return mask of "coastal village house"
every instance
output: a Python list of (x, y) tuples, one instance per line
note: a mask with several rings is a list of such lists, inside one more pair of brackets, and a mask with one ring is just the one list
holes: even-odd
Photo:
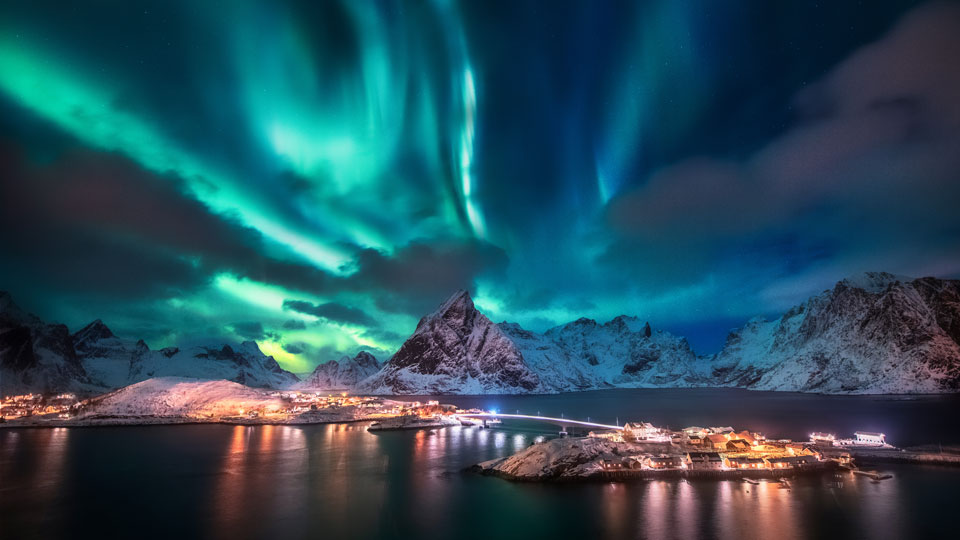
[(669, 456), (653, 456), (649, 457), (645, 460), (645, 464), (648, 468), (656, 470), (673, 469), (682, 467), (683, 462), (679, 456), (671, 455)]
[(709, 434), (704, 441), (704, 447), (714, 449), (721, 450), (725, 450), (727, 442), (729, 441), (728, 437), (724, 434)]
[(727, 467), (737, 469), (762, 469), (766, 468), (766, 464), (764, 460), (760, 458), (746, 457), (726, 457), (726, 463)]
[(810, 438), (811, 442), (818, 444), (824, 444), (822, 445), (832, 446), (836, 440), (836, 435), (829, 433), (815, 432), (810, 434)]
[(607, 471), (614, 471), (623, 470), (625, 467), (624, 458), (618, 455), (608, 453), (604, 453), (601, 459), (601, 467)]
[(882, 446), (886, 445), (885, 436), (883, 433), (865, 432), (858, 431), (854, 433), (854, 443), (858, 445), (871, 446)]
[(724, 468), (724, 464), (721, 455), (717, 452), (689, 452), (686, 456), (686, 460), (687, 468), (693, 470), (720, 470)]
[(624, 424), (623, 434), (624, 440), (635, 441), (669, 441), (669, 435), (665, 436), (662, 430), (648, 422), (635, 422)]
[(804, 456), (814, 455), (816, 453), (809, 445), (801, 443), (786, 443), (784, 446), (785, 450), (791, 455)]
[(768, 468), (773, 469), (792, 469), (799, 468), (806, 464), (809, 458), (805, 456), (783, 456), (779, 457), (771, 457), (765, 458)]
[(733, 439), (728, 441), (724, 446), (723, 450), (726, 450), (728, 452), (748, 452), (750, 449), (750, 445), (746, 440), (740, 439)]

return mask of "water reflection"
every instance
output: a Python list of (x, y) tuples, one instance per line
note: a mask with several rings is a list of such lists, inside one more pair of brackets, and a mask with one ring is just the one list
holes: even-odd
[(677, 499), (675, 507), (676, 516), (674, 520), (675, 525), (675, 529), (679, 536), (685, 538), (695, 538), (698, 536), (697, 531), (700, 526), (702, 518), (700, 514), (698, 497), (690, 483), (686, 481), (682, 481), (676, 484)]
[[(505, 456), (525, 447), (542, 435), (520, 431), (456, 427), (435, 430), (370, 433), (362, 423), (314, 426), (208, 426), (98, 430), (0, 430), (0, 519), (8, 530), (51, 538), (75, 536), (65, 531), (96, 531), (109, 516), (130, 516), (117, 527), (134, 527), (166, 515), (181, 522), (187, 536), (277, 538), (327, 537), (376, 538), (445, 537), (470, 538), (530, 537), (681, 538), (759, 538), (858, 537), (885, 538), (935, 536), (940, 527), (951, 527), (949, 511), (936, 511), (936, 505), (951, 501), (960, 470), (888, 466), (895, 478), (876, 484), (860, 477), (844, 477), (843, 488), (831, 488), (823, 477), (796, 478), (790, 490), (774, 482), (695, 481), (669, 480), (573, 485), (513, 483), (459, 472), (473, 463)], [(161, 536), (160, 532), (120, 528), (110, 531), (119, 536)], [(92, 513), (82, 505), (91, 493), (98, 497)], [(116, 472), (126, 462), (140, 455), (149, 457)], [(110, 484), (98, 485), (95, 478), (110, 478)], [(122, 489), (107, 489), (120, 481)]]
[[(235, 426), (230, 429), (230, 434), (222, 456), (219, 472), (212, 492), (211, 517), (208, 533), (216, 537), (230, 537), (243, 536), (249, 530), (244, 518), (251, 507), (277, 517), (294, 514), (300, 510), (304, 500), (305, 489), (306, 447), (302, 431), (294, 426)], [(265, 522), (256, 526), (269, 531), (271, 523)]]

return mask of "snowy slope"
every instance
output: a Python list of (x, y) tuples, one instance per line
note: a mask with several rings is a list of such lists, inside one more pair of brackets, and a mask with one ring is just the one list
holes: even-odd
[(166, 377), (146, 380), (120, 389), (91, 400), (79, 416), (78, 421), (94, 417), (204, 417), (237, 415), (240, 410), (248, 411), (259, 410), (279, 410), (283, 404), (279, 398), (271, 397), (268, 393), (226, 380), (204, 380), (174, 377)]
[(132, 366), (130, 374), (130, 382), (156, 377), (182, 376), (206, 379), (225, 379), (248, 386), (270, 388), (285, 388), (299, 382), (299, 378), (293, 374), (282, 369), (272, 356), (264, 355), (255, 342), (247, 341), (238, 345), (195, 346), (184, 349), (166, 348), (141, 357)]
[(427, 393), (470, 394), (511, 394), (550, 391), (542, 387), (538, 375), (525, 363), (519, 350), (500, 328), (477, 310), (467, 291), (459, 291), (442, 304), (437, 310), (421, 319), (414, 334), (406, 341), (380, 372), (360, 384), (360, 390), (375, 393), (420, 394)]
[(46, 323), (36, 317), (21, 310), (13, 301), (8, 293), (0, 292), (0, 396), (34, 392), (52, 392), (81, 389), (89, 385), (89, 378), (74, 350), (71, 337), (66, 326)]
[[(914, 279), (883, 273), (866, 273), (839, 281), (835, 287), (792, 308), (775, 320), (755, 319), (730, 334), (720, 354), (698, 359), (686, 341), (632, 317), (620, 316), (604, 324), (584, 318), (539, 334), (507, 322), (495, 324), (477, 310), (467, 292), (459, 291), (419, 322), (416, 330), (379, 372), (376, 360), (367, 353), (318, 366), (305, 386), (316, 388), (349, 388), (374, 394), (497, 394), (548, 393), (620, 387), (734, 386), (754, 389), (833, 393), (935, 393), (960, 391), (960, 281), (930, 278)], [(71, 336), (63, 325), (50, 325), (18, 309), (6, 294), (0, 294), (0, 393), (110, 389), (153, 377), (180, 376), (230, 380), (252, 386), (279, 388), (294, 385), (299, 380), (261, 352), (255, 343), (151, 351), (144, 342), (120, 339), (98, 320)]]
[(177, 376), (210, 379), (225, 379), (250, 386), (274, 388), (284, 388), (300, 382), (295, 375), (282, 369), (272, 357), (264, 355), (255, 342), (244, 342), (238, 346), (219, 343), (214, 346), (196, 346), (184, 349), (170, 348), (153, 351), (141, 340), (118, 338), (100, 319), (93, 322), (71, 335), (66, 326), (45, 323), (35, 316), (24, 312), (14, 304), (7, 293), (0, 293), (0, 394), (7, 395), (30, 392), (49, 392), (76, 391), (88, 393), (100, 393), (154, 377)]
[(361, 381), (379, 372), (381, 367), (374, 356), (365, 351), (361, 351), (353, 358), (344, 355), (339, 361), (334, 360), (318, 365), (312, 373), (296, 387), (303, 389), (352, 389)]
[(539, 334), (525, 330), (515, 323), (493, 324), (476, 309), (467, 292), (459, 291), (431, 314), (422, 319), (417, 329), (381, 372), (361, 385), (362, 390), (373, 392), (425, 394), (434, 393), (478, 394), (495, 393), (550, 393), (616, 387), (696, 386), (705, 383), (708, 370), (705, 362), (700, 362), (684, 340), (662, 331), (654, 331), (634, 318), (622, 316), (602, 325), (590, 319), (581, 319)]
[(775, 321), (754, 320), (729, 336), (726, 347), (710, 361), (716, 384), (757, 389), (834, 393), (925, 393), (956, 392), (960, 387), (960, 281), (929, 278), (911, 279), (884, 273), (868, 273), (839, 281), (835, 287), (791, 309)]
[(74, 348), (92, 382), (102, 388), (117, 388), (131, 384), (131, 367), (151, 352), (144, 342), (127, 340), (116, 337), (102, 321), (98, 319), (72, 335)]
[(571, 357), (568, 362), (587, 370), (599, 383), (625, 387), (695, 386), (703, 384), (706, 380), (709, 370), (705, 362), (699, 362), (686, 340), (661, 330), (653, 331), (648, 323), (641, 323), (639, 319), (622, 315), (602, 325), (591, 319), (582, 319), (547, 331), (544, 337), (555, 343)]
[[(623, 457), (638, 454), (638, 449), (634, 445), (597, 438), (559, 438), (534, 444), (508, 457), (488, 461), (478, 464), (479, 469), (488, 474), (493, 474), (517, 480), (536, 480), (585, 478), (602, 473), (602, 459), (608, 456)], [(652, 443), (643, 445), (643, 453), (675, 453), (677, 449), (668, 443)]]

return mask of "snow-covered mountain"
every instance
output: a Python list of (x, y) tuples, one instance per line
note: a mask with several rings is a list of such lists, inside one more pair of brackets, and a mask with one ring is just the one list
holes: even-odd
[(378, 393), (424, 394), (439, 393), (474, 394), (499, 393), (549, 393), (615, 387), (666, 386), (687, 386), (703, 384), (708, 373), (707, 365), (699, 360), (685, 341), (663, 331), (655, 331), (635, 318), (622, 316), (602, 325), (590, 319), (581, 319), (541, 334), (525, 330), (515, 323), (494, 324), (476, 309), (468, 293), (460, 290), (434, 312), (421, 320), (416, 330), (380, 373), (359, 385), (362, 390)]
[[(420, 321), (415, 331), (382, 368), (368, 352), (318, 366), (301, 388), (346, 389), (377, 394), (496, 394), (549, 393), (620, 387), (734, 386), (753, 389), (832, 393), (936, 393), (960, 391), (960, 281), (930, 278), (912, 279), (884, 273), (868, 273), (841, 280), (836, 286), (792, 308), (776, 320), (755, 319), (730, 334), (722, 351), (709, 357), (697, 357), (686, 340), (624, 315), (603, 324), (584, 318), (537, 334), (512, 323), (494, 324), (476, 308), (468, 293), (461, 290)], [(0, 392), (111, 389), (155, 377), (179, 376), (230, 380), (251, 386), (283, 388), (299, 382), (294, 375), (281, 369), (272, 357), (264, 356), (255, 343), (152, 351), (145, 343), (116, 337), (100, 320), (71, 335), (63, 325), (50, 325), (18, 309), (4, 292), (0, 296)]]
[(71, 335), (66, 326), (46, 323), (16, 306), (7, 293), (0, 293), (0, 394), (7, 395), (28, 392), (47, 392), (76, 391), (94, 393), (114, 389), (155, 377), (188, 377), (206, 379), (225, 379), (249, 386), (284, 388), (300, 381), (295, 375), (282, 369), (272, 357), (264, 355), (255, 342), (245, 342), (239, 345), (196, 346), (184, 349), (169, 348), (153, 351), (141, 340), (132, 340), (116, 337), (105, 324), (97, 320)]
[(264, 391), (226, 380), (204, 380), (176, 377), (161, 377), (139, 382), (89, 400), (77, 419), (82, 420), (107, 417), (114, 418), (170, 417), (179, 418), (237, 415), (239, 410), (278, 410), (284, 407), (282, 400)]
[(52, 392), (89, 383), (85, 370), (74, 349), (69, 331), (65, 325), (46, 323), (36, 317), (21, 310), (7, 292), (0, 292), (0, 394), (12, 394), (34, 391)]
[(867, 273), (837, 282), (835, 287), (796, 306), (774, 321), (756, 319), (729, 335), (725, 348), (711, 360), (712, 377), (716, 385), (736, 386), (754, 389), (833, 393), (938, 393), (960, 391), (960, 281), (930, 278), (912, 279), (884, 273)]
[(476, 309), (467, 291), (459, 291), (442, 304), (437, 310), (421, 319), (414, 333), (400, 348), (380, 372), (360, 384), (359, 389), (367, 392), (389, 394), (483, 394), (494, 393), (507, 394), (541, 392), (552, 390), (541, 385), (539, 377), (524, 361), (519, 349), (504, 332)]
[(318, 365), (312, 373), (297, 386), (302, 389), (352, 389), (361, 381), (375, 374), (380, 371), (381, 366), (373, 355), (365, 351), (361, 351), (353, 358), (344, 355), (339, 361), (334, 360)]
[(721, 353), (708, 357), (698, 357), (686, 341), (632, 317), (620, 316), (604, 324), (583, 318), (540, 334), (526, 330), (514, 323), (493, 324), (475, 308), (467, 292), (459, 291), (435, 312), (423, 318), (414, 333), (381, 372), (358, 385), (360, 389), (375, 393), (423, 394), (544, 393), (623, 387), (733, 386), (753, 389), (833, 393), (935, 393), (960, 391), (960, 281), (930, 278), (914, 279), (883, 273), (867, 273), (842, 280), (835, 287), (793, 308), (776, 320), (755, 319), (731, 333)]
[(595, 386), (610, 385), (621, 387), (680, 386), (696, 386), (704, 383), (709, 371), (705, 363), (699, 361), (687, 341), (662, 330), (652, 330), (648, 322), (644, 323), (635, 317), (621, 315), (604, 324), (598, 324), (595, 320), (582, 318), (569, 324), (548, 330), (544, 335), (546, 339), (556, 344), (570, 356), (568, 363), (575, 362), (592, 374), (598, 381)]

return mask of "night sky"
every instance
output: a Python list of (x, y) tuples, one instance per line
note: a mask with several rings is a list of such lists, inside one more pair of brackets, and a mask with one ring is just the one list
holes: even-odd
[(458, 288), (467, 288), (486, 315), (540, 331), (585, 315), (603, 321), (625, 312), (688, 337), (700, 354), (718, 350), (728, 330), (756, 315), (772, 316), (854, 272), (880, 270), (914, 276), (960, 276), (960, 4), (889, 1), (772, 2), (768, 0), (609, 2), (540, 1), (276, 2), (85, 1), (0, 3), (0, 286), (27, 310), (74, 328), (100, 317), (120, 336), (143, 337), (152, 348), (215, 339), (254, 340), (292, 372), (366, 348), (383, 360), (414, 330), (418, 319)]

